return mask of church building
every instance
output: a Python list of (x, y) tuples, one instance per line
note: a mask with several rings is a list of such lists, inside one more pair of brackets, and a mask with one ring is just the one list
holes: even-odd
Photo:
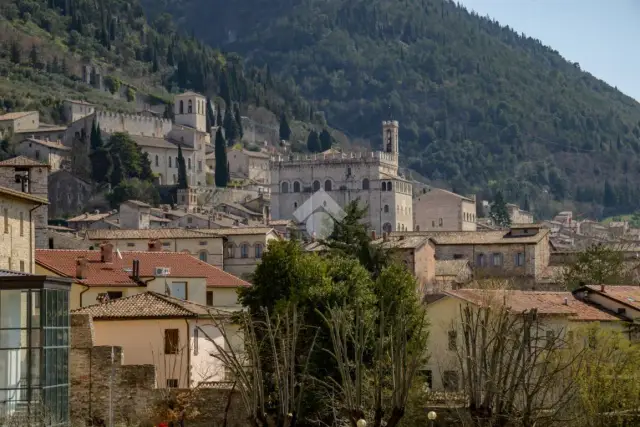
[(305, 155), (300, 154), (272, 157), (270, 164), (271, 174), (271, 214), (273, 219), (291, 219), (298, 222), (305, 222), (295, 214), (308, 200), (319, 205), (305, 211), (314, 212), (323, 209), (325, 198), (311, 197), (322, 188), (341, 208), (354, 200), (359, 200), (361, 206), (367, 206), (368, 211), (366, 220), (376, 232), (413, 231), (412, 198), (412, 184), (398, 174), (399, 135), (399, 125), (397, 121), (382, 121), (383, 138), (383, 151), (342, 153), (331, 150), (321, 153)]

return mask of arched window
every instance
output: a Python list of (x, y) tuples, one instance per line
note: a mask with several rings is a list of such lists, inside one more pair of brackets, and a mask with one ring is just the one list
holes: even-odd
[(189, 158), (187, 159), (188, 163), (188, 169), (191, 169), (192, 167), (191, 162), (191, 158)]
[(383, 226), (383, 231), (386, 232), (391, 232), (392, 230), (392, 225), (389, 223), (385, 223)]
[(389, 213), (389, 205), (384, 205), (384, 213)]
[(158, 167), (159, 165), (159, 156), (157, 155), (155, 155), (155, 166)]
[(320, 183), (317, 179), (315, 182), (314, 180), (313, 186), (313, 190), (316, 191), (320, 190)]
[(362, 182), (362, 189), (365, 190), (369, 190), (370, 185), (369, 180), (370, 179), (364, 178)]
[(485, 266), (485, 259), (484, 254), (481, 253), (477, 255), (477, 266), (481, 267)]
[(300, 182), (296, 181), (295, 181), (293, 185), (293, 192), (298, 193), (301, 191), (301, 187)]
[(382, 191), (386, 191), (386, 182), (382, 182), (381, 189)]
[(296, 202), (294, 202), (294, 209), (297, 209), (298, 207), (298, 203)]
[(184, 105), (183, 100), (180, 100), (179, 105), (179, 114), (183, 114), (184, 112)]
[(281, 193), (288, 193), (289, 189), (289, 185), (287, 181), (281, 183)]
[(260, 259), (262, 256), (263, 247), (262, 244), (258, 243), (256, 244), (255, 245), (255, 257), (256, 259)]
[(387, 181), (387, 191), (392, 191), (393, 187), (392, 184), (393, 183), (389, 181), (388, 183)]
[(249, 250), (249, 246), (247, 243), (243, 243), (241, 246), (241, 258), (248, 258)]
[(324, 186), (324, 190), (327, 191), (331, 191), (332, 189), (332, 184), (331, 180), (326, 180)]
[(192, 100), (188, 100), (188, 112), (189, 114), (193, 113), (193, 109)]
[(178, 157), (176, 157), (175, 160), (175, 167), (178, 168), (179, 166)]
[(207, 262), (207, 252), (205, 251), (201, 251), (199, 254), (199, 259), (204, 262)]
[(228, 243), (226, 246), (226, 254), (227, 258), (234, 258), (235, 256), (235, 247), (233, 243)]
[(172, 159), (169, 155), (168, 160), (168, 165), (170, 169), (172, 166)]

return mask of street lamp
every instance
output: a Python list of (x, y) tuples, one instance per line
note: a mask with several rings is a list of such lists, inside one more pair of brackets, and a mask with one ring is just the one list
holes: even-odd
[(358, 427), (366, 427), (367, 423), (364, 419), (359, 419), (356, 424), (357, 426)]
[(427, 415), (428, 420), (430, 421), (430, 425), (433, 426), (435, 419), (436, 421), (437, 415), (435, 411), (429, 411)]

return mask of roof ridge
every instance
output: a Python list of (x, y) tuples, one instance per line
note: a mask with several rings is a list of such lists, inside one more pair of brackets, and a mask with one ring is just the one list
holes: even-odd
[(154, 294), (154, 296), (162, 300), (179, 308), (190, 312), (195, 315), (199, 315), (186, 307), (178, 302), (176, 301), (183, 301), (189, 304), (195, 305), (205, 309), (207, 311), (209, 311), (209, 307), (198, 303), (187, 300), (183, 300), (169, 295), (165, 295), (158, 293), (154, 291), (147, 291), (150, 293)]

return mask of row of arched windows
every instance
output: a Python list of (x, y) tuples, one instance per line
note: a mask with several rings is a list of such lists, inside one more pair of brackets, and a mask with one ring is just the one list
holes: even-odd
[[(200, 100), (196, 100), (196, 113), (199, 114), (205, 114), (206, 108), (205, 101)], [(192, 114), (194, 109), (193, 106), (193, 102), (192, 100), (188, 100), (187, 105), (187, 114)], [(179, 114), (184, 114), (184, 101), (180, 99), (179, 106)]]
[[(411, 207), (409, 206), (404, 207), (406, 206), (397, 205), (396, 208), (397, 213), (402, 214), (407, 214), (407, 215), (411, 213)], [(389, 205), (384, 205), (383, 210), (384, 213), (389, 213), (390, 209)]]
[[(297, 193), (302, 191), (302, 184), (298, 181), (294, 181), (292, 188), (290, 188), (289, 182), (283, 181), (281, 184), (281, 193), (287, 193), (291, 190), (292, 192)], [(381, 185), (381, 191), (393, 191), (393, 185), (391, 181), (383, 181)], [(362, 182), (362, 190), (370, 190), (370, 182), (368, 178), (364, 178)], [(332, 191), (332, 180), (325, 180), (324, 185), (324, 191)], [(318, 191), (321, 187), (320, 181), (316, 180), (313, 183), (313, 192)]]
[[(240, 253), (240, 257), (245, 259), (250, 257), (251, 249), (253, 249), (252, 257), (258, 259), (262, 258), (263, 250), (264, 246), (260, 243), (255, 243), (253, 246), (248, 243), (243, 243), (239, 245)], [(232, 243), (228, 243), (225, 247), (225, 254), (226, 258), (236, 258), (236, 245)]]

